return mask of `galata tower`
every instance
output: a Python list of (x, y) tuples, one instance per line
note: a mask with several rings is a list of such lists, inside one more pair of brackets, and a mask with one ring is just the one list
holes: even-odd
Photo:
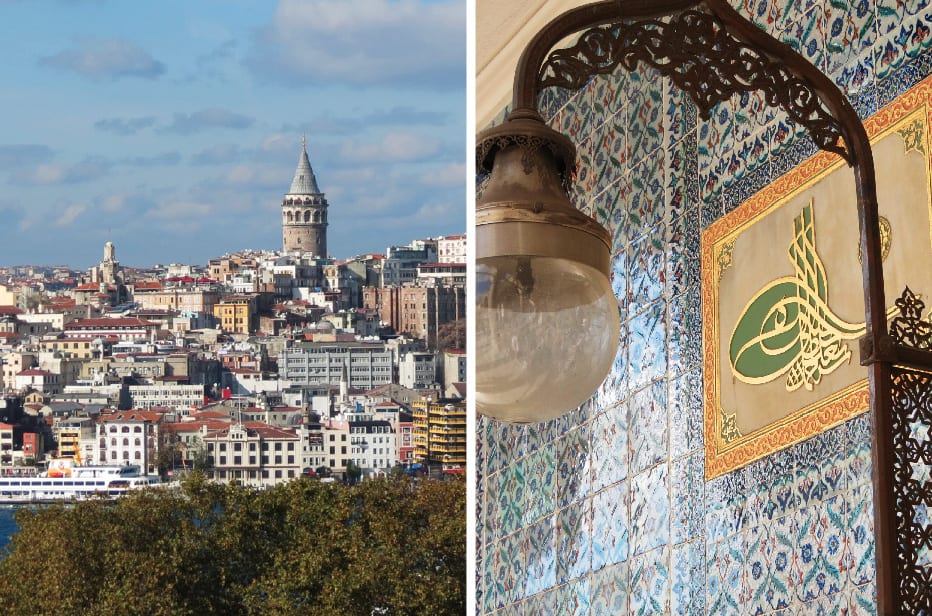
[(283, 251), (287, 253), (311, 253), (315, 256), (325, 258), (327, 254), (326, 231), (328, 202), (318, 186), (308, 158), (305, 136), (302, 140), (302, 150), (290, 189), (282, 200)]

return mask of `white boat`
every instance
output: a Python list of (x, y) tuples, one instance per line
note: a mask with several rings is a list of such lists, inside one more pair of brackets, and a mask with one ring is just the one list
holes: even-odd
[(97, 498), (112, 498), (121, 496), (132, 490), (161, 485), (158, 477), (141, 474), (140, 467), (136, 465), (110, 466), (84, 466), (56, 465), (50, 467), (48, 471), (32, 475), (0, 473), (0, 504), (12, 504), (58, 502), (67, 502)]

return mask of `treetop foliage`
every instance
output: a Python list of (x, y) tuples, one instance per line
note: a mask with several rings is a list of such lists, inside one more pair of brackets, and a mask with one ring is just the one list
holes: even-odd
[(177, 490), (156, 490), (133, 493), (114, 502), (95, 501), (22, 510), (16, 514), (19, 528), (0, 563), (0, 612), (9, 614), (162, 615), (383, 615), (464, 614), (466, 591), (466, 514), (464, 481), (378, 479), (350, 486), (299, 479), (262, 492), (236, 485), (218, 485), (195, 474)]

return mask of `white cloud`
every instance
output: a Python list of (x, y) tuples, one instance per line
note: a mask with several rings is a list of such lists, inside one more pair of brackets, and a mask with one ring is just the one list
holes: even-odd
[(70, 205), (63, 210), (55, 222), (56, 226), (70, 226), (87, 208), (83, 205), (79, 205)]
[(110, 39), (87, 40), (75, 47), (41, 59), (39, 64), (74, 72), (85, 77), (97, 80), (102, 79), (115, 80), (124, 77), (137, 77), (151, 79), (159, 77), (165, 70), (164, 65), (155, 59), (147, 52), (131, 41), (115, 38)]
[(382, 136), (381, 141), (364, 143), (358, 142), (345, 143), (341, 149), (341, 156), (345, 161), (366, 163), (377, 162), (386, 163), (423, 160), (436, 154), (440, 149), (441, 144), (438, 139), (408, 132), (392, 132)]
[(424, 186), (447, 187), (465, 186), (466, 171), (465, 164), (461, 163), (450, 163), (445, 165), (433, 168), (428, 172), (421, 176), (420, 181)]
[(424, 2), (416, 0), (340, 0), (280, 0), (271, 24), (258, 33), (246, 62), (260, 79), (270, 79), (293, 85), (305, 85), (309, 82), (336, 82), (368, 85), (381, 83), (434, 88), (465, 88), (466, 11), (463, 2)]

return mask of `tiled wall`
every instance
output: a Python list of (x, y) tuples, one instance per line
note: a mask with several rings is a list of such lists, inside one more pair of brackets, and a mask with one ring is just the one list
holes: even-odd
[[(699, 246), (700, 230), (815, 151), (813, 143), (779, 111), (767, 108), (759, 96), (749, 95), (720, 106), (706, 123), (674, 85), (647, 70), (595, 79), (579, 92), (546, 90), (539, 101), (544, 116), (579, 145), (579, 167), (574, 202), (614, 232), (613, 286), (622, 306), (621, 340), (612, 372), (591, 402), (563, 417), (541, 425), (511, 426), (480, 418), (478, 425), (478, 613), (499, 615), (574, 614), (873, 614), (874, 580), (869, 425), (866, 414), (733, 473), (705, 482), (703, 453)], [(773, 0), (733, 2), (734, 6), (771, 33), (803, 53), (841, 86), (864, 118), (928, 75), (932, 64), (932, 11), (925, 2), (888, 0)]]

